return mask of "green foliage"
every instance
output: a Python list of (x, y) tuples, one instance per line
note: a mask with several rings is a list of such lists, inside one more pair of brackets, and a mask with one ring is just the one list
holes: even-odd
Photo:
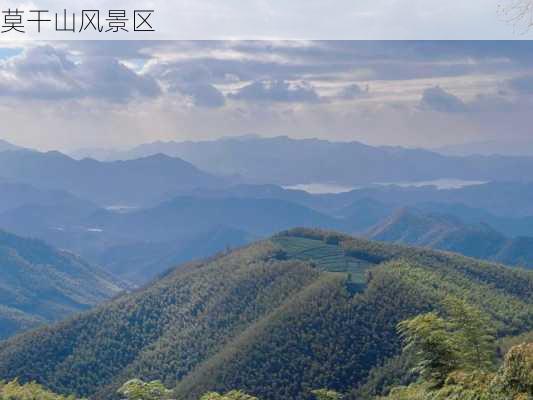
[(55, 249), (39, 240), (23, 238), (0, 230), (0, 265), (2, 269), (0, 276), (0, 340), (10, 336), (19, 331), (26, 330), (42, 324), (64, 318), (70, 314), (84, 310), (117, 294), (122, 290), (108, 274), (82, 260), (73, 254)]
[(339, 400), (343, 398), (343, 396), (339, 393), (335, 391), (326, 389), (317, 389), (319, 390), (314, 390), (311, 392), (315, 397), (318, 400)]
[(436, 385), (442, 385), (448, 374), (457, 368), (459, 364), (458, 359), (458, 349), (455, 342), (450, 334), (450, 324), (435, 313), (433, 312), (420, 315), (410, 320), (402, 321), (399, 325), (399, 331), (405, 343), (404, 351), (413, 351), (417, 359), (416, 371), (420, 376)]
[(133, 379), (126, 382), (119, 388), (117, 392), (125, 397), (129, 400), (160, 400), (171, 399), (172, 391), (166, 388), (161, 382), (157, 380), (149, 382), (145, 382), (139, 379)]
[(467, 303), (465, 300), (454, 297), (449, 297), (444, 300), (444, 305), (448, 319), (451, 325), (450, 337), (453, 337), (460, 354), (461, 367), (466, 370), (472, 370), (485, 371), (490, 370), (494, 363), (495, 355), (495, 339), (492, 333), (491, 323), (489, 318), (477, 308)]
[(413, 371), (414, 363), (412, 354), (406, 353), (402, 353), (386, 360), (381, 364), (372, 368), (367, 378), (364, 383), (360, 385), (350, 393), (350, 399), (365, 400), (370, 400), (382, 395), (389, 393), (392, 388), (398, 386), (405, 386), (414, 382), (418, 379), (418, 375)]
[(523, 393), (533, 396), (533, 344), (529, 343), (516, 346), (510, 349), (505, 358), (502, 368), (500, 372), (501, 376), (501, 382), (505, 390), (514, 394)]
[(500, 358), (507, 354), (510, 349), (514, 346), (521, 344), (528, 343), (533, 343), (533, 331), (529, 331), (519, 335), (513, 336), (504, 337), (498, 341), (498, 345), (497, 352)]
[(222, 395), (216, 392), (210, 392), (202, 396), (199, 400), (258, 400), (257, 398), (249, 395), (241, 391), (236, 390), (232, 390)]
[(364, 288), (366, 281), (366, 272), (372, 265), (365, 261), (347, 255), (340, 246), (342, 236), (329, 233), (324, 235), (320, 240), (297, 236), (277, 236), (272, 240), (282, 248), (288, 258), (314, 262), (321, 269), (325, 271), (347, 273), (349, 283), (358, 285), (358, 287)]
[(75, 396), (62, 396), (47, 390), (37, 383), (32, 382), (22, 385), (16, 380), (5, 383), (0, 381), (0, 400), (75, 400)]
[[(60, 324), (22, 335), (0, 343), (0, 378), (9, 379), (19, 376), (22, 382), (36, 379), (55, 391), (100, 399), (114, 396), (121, 383), (136, 377), (146, 381), (160, 380), (180, 400), (196, 400), (208, 392), (226, 393), (237, 387), (264, 400), (311, 400), (311, 389), (328, 388), (345, 394), (346, 399), (355, 399), (357, 386), (366, 392), (380, 394), (392, 385), (410, 383), (409, 363), (400, 357), (401, 341), (396, 329), (396, 323), (430, 311), (446, 316), (442, 302), (449, 295), (464, 299), (485, 314), (495, 329), (495, 337), (514, 336), (533, 329), (533, 274), (450, 254), (354, 239), (321, 231), (298, 230), (198, 264), (191, 263), (171, 272), (151, 285)], [(364, 290), (352, 291), (347, 282), (349, 270), (344, 269), (346, 260), (353, 260), (354, 265), (364, 265)]]
[(506, 356), (503, 364), (497, 372), (467, 371), (458, 370), (450, 373), (443, 386), (437, 388), (427, 382), (423, 381), (406, 387), (398, 387), (393, 389), (387, 397), (379, 398), (383, 400), (530, 400), (533, 395), (533, 346), (524, 344), (513, 347)]
[(495, 357), (495, 338), (490, 334), (491, 328), (489, 319), (477, 308), (470, 305), (465, 301), (449, 295), (443, 302), (446, 316), (446, 320), (434, 312), (423, 314), (411, 319), (402, 322), (397, 326), (405, 344), (404, 351), (413, 351), (416, 358), (416, 370), (424, 380), (436, 386), (441, 386), (452, 371), (459, 369), (467, 371), (488, 371), (493, 365)]
[[(523, 344), (512, 347), (506, 355), (501, 367), (497, 372), (489, 372), (488, 367), (492, 366), (490, 354), (494, 354), (493, 338), (482, 329), (489, 327), (483, 316), (473, 307), (458, 299), (449, 299), (445, 302), (453, 322), (447, 322), (431, 312), (400, 323), (400, 328), (405, 334), (408, 344), (404, 350), (409, 352), (409, 346), (415, 347), (423, 360), (436, 355), (427, 355), (422, 344), (413, 340), (417, 332), (423, 329), (426, 323), (425, 331), (431, 332), (444, 328), (453, 329), (448, 332), (449, 340), (457, 345), (456, 366), (442, 379), (443, 370), (439, 366), (445, 364), (450, 354), (444, 353), (442, 363), (435, 363), (436, 369), (433, 374), (421, 374), (422, 381), (406, 386), (393, 388), (387, 397), (382, 400), (405, 400), (409, 399), (424, 400), (525, 400), (533, 397), (533, 344)], [(440, 381), (438, 386), (434, 384), (434, 373), (438, 370)], [(482, 336), (477, 339), (472, 338), (475, 332)]]

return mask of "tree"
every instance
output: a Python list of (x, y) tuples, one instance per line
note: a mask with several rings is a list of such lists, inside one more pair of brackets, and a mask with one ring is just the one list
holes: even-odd
[(121, 388), (118, 389), (118, 393), (124, 395), (129, 400), (160, 400), (171, 399), (172, 391), (168, 389), (158, 380), (149, 382), (145, 382), (139, 379), (132, 379), (123, 384)]
[(311, 392), (315, 397), (318, 400), (340, 400), (344, 397), (341, 394), (335, 391), (326, 389), (317, 389), (319, 390), (314, 390)]
[(415, 371), (419, 373), (421, 377), (432, 383), (436, 386), (442, 386), (449, 373), (458, 368), (458, 351), (453, 337), (450, 333), (450, 324), (432, 311), (402, 322), (398, 326), (399, 332), (405, 343), (404, 351), (413, 351), (416, 364)]
[(42, 386), (34, 382), (24, 384), (20, 384), (16, 379), (6, 383), (0, 381), (0, 400), (75, 400), (75, 396), (65, 396), (59, 395), (47, 390)]
[(259, 400), (255, 397), (247, 394), (241, 391), (233, 390), (223, 395), (216, 392), (209, 392), (202, 396), (200, 400)]
[(503, 365), (500, 372), (504, 386), (510, 393), (526, 393), (531, 396), (533, 396), (533, 343), (517, 345), (510, 349), (505, 357)]
[(520, 31), (528, 31), (533, 25), (533, 0), (507, 0), (505, 4), (499, 5), (499, 13), (503, 18), (506, 21), (514, 25)]
[(461, 367), (466, 370), (475, 370), (484, 371), (488, 370), (493, 366), (496, 352), (495, 339), (492, 333), (490, 319), (477, 308), (468, 304), (465, 300), (454, 297), (447, 297), (444, 301), (444, 305), (451, 330), (450, 334), (454, 336), (456, 346), (459, 351)]

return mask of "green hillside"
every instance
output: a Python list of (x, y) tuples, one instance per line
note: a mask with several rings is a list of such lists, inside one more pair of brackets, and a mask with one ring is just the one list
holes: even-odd
[(121, 283), (99, 269), (88, 264), (73, 254), (55, 249), (41, 241), (23, 238), (0, 231), (0, 315), (0, 339), (7, 337), (19, 331), (25, 330), (46, 322), (59, 320), (75, 312), (84, 310), (119, 293), (122, 289)]
[(450, 294), (463, 298), (488, 313), (499, 337), (513, 336), (533, 330), (533, 273), (509, 268), (454, 255), (352, 238), (331, 232), (296, 229), (203, 262), (191, 263), (173, 271), (144, 289), (124, 295), (109, 303), (56, 325), (18, 336), (0, 344), (0, 379), (34, 380), (59, 393), (73, 393), (94, 398), (111, 398), (122, 383), (132, 378), (147, 380), (161, 379), (166, 386), (175, 388), (175, 398), (194, 400), (209, 390), (223, 392), (237, 388), (266, 400), (312, 399), (311, 390), (325, 387), (348, 393), (354, 398), (358, 387), (364, 387), (367, 393), (376, 394), (384, 385), (376, 381), (380, 370), (392, 364), (402, 348), (395, 326), (402, 320), (440, 307), (441, 300)]

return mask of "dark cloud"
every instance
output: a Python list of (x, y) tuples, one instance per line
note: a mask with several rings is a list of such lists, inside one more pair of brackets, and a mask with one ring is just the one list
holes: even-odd
[(297, 102), (302, 103), (316, 103), (320, 102), (320, 98), (312, 86), (306, 82), (293, 84), (285, 81), (274, 80), (276, 81), (255, 81), (243, 87), (236, 92), (229, 95), (231, 99), (253, 102), (293, 103)]
[(177, 68), (186, 74), (196, 69), (207, 71), (213, 84), (226, 80), (227, 74), (234, 74), (244, 81), (275, 80), (298, 80), (305, 74), (308, 80), (320, 77), (340, 80), (339, 74), (365, 68), (377, 80), (394, 80), (459, 76), (483, 73), (499, 73), (533, 66), (533, 42), (523, 41), (502, 42), (492, 41), (319, 41), (308, 42), (288, 41), (181, 41), (145, 42), (141, 41), (123, 42), (81, 42), (65, 44), (70, 48), (91, 56), (112, 57), (120, 59), (150, 59), (151, 55), (162, 53), (173, 53), (187, 56), (164, 66), (172, 69)]
[(473, 99), (469, 101), (464, 101), (458, 97), (446, 91), (440, 87), (427, 88), (423, 93), (420, 103), (421, 110), (427, 110), (446, 113), (469, 113), (498, 112), (509, 111), (519, 106), (516, 102), (512, 102), (505, 97), (505, 93), (487, 94), (479, 94)]
[(467, 106), (461, 99), (454, 95), (437, 86), (424, 90), (420, 103), (420, 107), (425, 110), (450, 113), (467, 111)]
[(225, 105), (225, 97), (218, 89), (211, 85), (198, 83), (199, 84), (186, 84), (179, 87), (179, 91), (184, 94), (190, 96), (194, 104), (201, 107), (214, 108), (221, 107)]
[(351, 84), (341, 89), (337, 95), (337, 98), (343, 100), (351, 100), (362, 97), (366, 96), (369, 92), (369, 88), (367, 87), (363, 89), (362, 87), (357, 84)]
[(70, 54), (65, 50), (48, 46), (40, 46), (27, 49), (24, 53), (5, 62), (0, 67), (0, 73), (5, 76), (0, 85), (0, 95), (23, 98), (47, 100), (60, 100), (91, 97), (116, 102), (126, 102), (135, 97), (154, 97), (160, 94), (160, 89), (156, 81), (151, 77), (138, 74), (116, 60), (112, 58), (92, 58), (82, 57), (79, 62), (75, 62)]
[(155, 66), (149, 70), (151, 75), (163, 83), (168, 92), (178, 92), (191, 98), (193, 102), (196, 106), (210, 108), (217, 108), (225, 105), (225, 96), (212, 83), (217, 81), (208, 67), (202, 64), (202, 62), (195, 63), (169, 64), (165, 63)]

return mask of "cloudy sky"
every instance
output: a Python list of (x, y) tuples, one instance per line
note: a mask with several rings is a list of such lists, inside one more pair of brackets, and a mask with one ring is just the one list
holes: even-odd
[(288, 135), (296, 138), (317, 137), (335, 140), (357, 140), (367, 143), (430, 147), (491, 140), (526, 141), (533, 137), (531, 127), (533, 100), (533, 42), (521, 41), (494, 42), (442, 41), (389, 42), (369, 41), (235, 41), (39, 42), (5, 45), (0, 50), (0, 138), (22, 145), (44, 149), (73, 149), (81, 147), (127, 147), (154, 140), (198, 140), (253, 133), (267, 136)]

